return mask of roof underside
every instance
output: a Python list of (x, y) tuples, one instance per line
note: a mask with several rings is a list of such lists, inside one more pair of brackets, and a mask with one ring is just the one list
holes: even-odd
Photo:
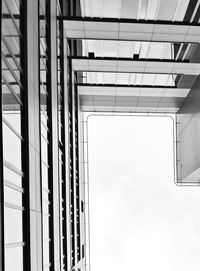
[(200, 34), (199, 19), (200, 1), (178, 0), (123, 0), (119, 1), (113, 0), (106, 1), (102, 0), (80, 0), (81, 10), (78, 17), (64, 18), (64, 25), (66, 37), (77, 41), (81, 46), (81, 51), (72, 56), (72, 66), (77, 76), (77, 87), (80, 98), (80, 103), (83, 111), (141, 112), (166, 113), (176, 113), (181, 106), (200, 72), (200, 63), (199, 50)]

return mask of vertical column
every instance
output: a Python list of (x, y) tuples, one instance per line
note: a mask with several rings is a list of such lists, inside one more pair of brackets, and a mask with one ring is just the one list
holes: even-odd
[(78, 98), (77, 87), (75, 84), (74, 88), (75, 112), (75, 148), (76, 166), (76, 176), (75, 174), (76, 180), (75, 179), (76, 187), (76, 223), (77, 237), (76, 235), (77, 243), (77, 262), (78, 264), (81, 259), (81, 242), (80, 219), (80, 205), (81, 201), (80, 196), (80, 187), (81, 187), (80, 183), (80, 179), (79, 156), (79, 117)]
[(74, 195), (75, 197), (74, 184), (74, 175), (75, 171), (74, 154), (74, 115), (73, 111), (74, 109), (73, 102), (74, 104), (73, 93), (73, 79), (72, 62), (70, 58), (69, 60), (69, 93), (68, 97), (69, 107), (69, 165), (70, 193), (70, 242), (71, 250), (70, 254), (71, 260), (71, 268), (75, 267), (76, 247), (75, 242), (76, 238), (75, 225), (76, 225), (75, 220), (75, 202)]
[(50, 257), (51, 265), (50, 269), (54, 271), (60, 270), (60, 240), (59, 217), (59, 188), (58, 151), (58, 108), (57, 85), (57, 15), (57, 6), (56, 0), (47, 1), (47, 44), (48, 49), (47, 54), (48, 61), (47, 62), (47, 87), (49, 94), (47, 102), (47, 111), (49, 119), (49, 130), (48, 139), (49, 143), (48, 147), (49, 165), (49, 171), (50, 197), (50, 230), (53, 234), (52, 239), (50, 250)]
[(22, 168), (24, 169), (23, 186), (25, 191), (23, 200), (25, 209), (23, 220), (23, 232), (26, 245), (24, 251), (24, 270), (38, 271), (42, 271), (42, 229), (41, 196), (41, 185), (40, 162), (40, 118), (39, 114), (40, 110), (39, 105), (39, 55), (38, 32), (38, 1), (26, 0), (22, 10), (22, 32), (24, 36), (24, 39), (22, 43), (22, 66), (23, 70), (22, 81), (24, 89), (23, 96), (22, 121), (21, 121), (23, 129), (22, 134), (24, 138), (24, 146), (22, 152), (23, 157), (22, 162)]
[(86, 240), (85, 235), (85, 208), (86, 210), (85, 203), (85, 185), (86, 187), (84, 176), (85, 168), (84, 149), (84, 115), (82, 111), (81, 112), (80, 99), (78, 94), (78, 110), (79, 118), (78, 116), (79, 134), (79, 176), (80, 196), (80, 243), (81, 263), (82, 270), (85, 270), (85, 244)]
[[(0, 270), (4, 271), (4, 191), (3, 172), (3, 139), (2, 120), (2, 84), (1, 82), (0, 97)], [(2, 2), (1, 2), (0, 6), (1, 22), (0, 20), (1, 36), (1, 41), (2, 39)], [(2, 70), (2, 63), (0, 60), (0, 70)], [(2, 71), (0, 74), (0, 79), (2, 83)], [(0, 50), (2, 50), (2, 46), (0, 43)]]
[(76, 184), (78, 176), (77, 175), (78, 172), (77, 167), (76, 145), (77, 136), (76, 131), (76, 120), (77, 122), (76, 115), (76, 109), (75, 102), (76, 104), (75, 95), (75, 78), (74, 71), (72, 71), (72, 86), (71, 90), (72, 94), (72, 133), (73, 141), (72, 139), (73, 159), (73, 187), (72, 185), (73, 191), (73, 195), (74, 213), (73, 217), (74, 221), (74, 267), (76, 267), (78, 262), (77, 253), (78, 248), (77, 237), (78, 232), (77, 231), (77, 192), (76, 194), (77, 189)]
[(71, 221), (70, 208), (70, 175), (71, 171), (70, 154), (70, 131), (69, 114), (70, 116), (69, 107), (69, 81), (68, 60), (68, 46), (66, 38), (63, 35), (62, 43), (63, 41), (63, 61), (64, 59), (63, 66), (63, 84), (64, 88), (63, 99), (63, 106), (64, 110), (63, 115), (63, 124), (65, 128), (64, 140), (65, 144), (64, 143), (65, 153), (65, 174), (64, 172), (65, 180), (65, 185), (66, 201), (65, 205), (66, 213), (66, 230), (67, 242), (66, 246), (67, 260), (67, 270), (71, 270), (71, 235), (70, 230), (71, 224), (70, 219)]
[(72, 166), (73, 171), (71, 183), (71, 189), (70, 187), (72, 198), (71, 196), (72, 213), (71, 220), (73, 220), (72, 226), (73, 228), (73, 240), (72, 240), (74, 244), (73, 251), (73, 259), (72, 264), (75, 269), (76, 269), (80, 267), (81, 253), (80, 245), (81, 247), (80, 226), (80, 181), (79, 176), (79, 149), (78, 118), (78, 103), (77, 90), (75, 85), (76, 81), (76, 79), (75, 75), (73, 71), (71, 71), (71, 81), (70, 86), (71, 104), (72, 126), (72, 134), (71, 139), (73, 158), (73, 168)]
[(39, 0), (39, 14), (40, 44), (40, 104), (41, 140), (41, 169), (42, 183), (42, 210), (43, 238), (43, 270), (48, 271), (51, 265), (50, 253), (50, 249), (53, 245), (53, 231), (50, 231), (50, 206), (52, 203), (50, 200), (50, 196), (52, 192), (50, 189), (50, 181), (48, 173), (50, 165), (49, 161), (48, 152), (48, 146), (50, 143), (48, 140), (49, 127), (49, 123), (50, 119), (47, 113), (47, 109), (48, 105), (47, 102), (47, 98), (51, 90), (47, 86), (47, 65), (48, 59), (47, 54), (48, 50), (46, 33), (47, 27), (47, 11), (46, 4), (47, 0)]
[(63, 261), (65, 268), (64, 270), (71, 270), (70, 263), (71, 260), (70, 255), (70, 218), (69, 213), (70, 215), (69, 196), (69, 117), (68, 94), (68, 80), (67, 57), (67, 41), (64, 35), (63, 22), (60, 21), (60, 78), (60, 82), (62, 95), (61, 104), (61, 121), (62, 125), (61, 134), (61, 138), (63, 154), (62, 173), (63, 183), (62, 187), (63, 211), (63, 245), (64, 261)]

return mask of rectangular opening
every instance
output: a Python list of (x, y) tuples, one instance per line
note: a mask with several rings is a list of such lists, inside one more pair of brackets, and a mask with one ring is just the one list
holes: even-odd
[(200, 201), (198, 187), (181, 187), (174, 184), (174, 125), (171, 117), (162, 116), (118, 116), (106, 115), (93, 115), (88, 118), (88, 139), (89, 185), (90, 258), (91, 270), (122, 270), (130, 269), (142, 271), (151, 270), (157, 271), (164, 270), (179, 271), (198, 270), (200, 262), (199, 254), (200, 246), (198, 241), (200, 237), (199, 231), (200, 221), (200, 214), (199, 205)]

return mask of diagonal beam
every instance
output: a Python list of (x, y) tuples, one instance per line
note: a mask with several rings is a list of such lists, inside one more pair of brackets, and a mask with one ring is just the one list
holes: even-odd
[(72, 57), (72, 63), (74, 71), (88, 71), (103, 72), (107, 72), (142, 73), (174, 74), (195, 75), (200, 75), (200, 63), (180, 62), (175, 61), (171, 60), (138, 60), (122, 58), (100, 58), (78, 57)]
[(123, 19), (99, 18), (78, 18), (74, 17), (70, 18), (62, 17), (59, 19), (64, 20), (64, 26), (66, 37), (70, 39), (89, 39), (112, 40), (141, 41), (154, 42), (165, 42), (188, 43), (200, 43), (200, 25), (182, 22), (156, 21)]

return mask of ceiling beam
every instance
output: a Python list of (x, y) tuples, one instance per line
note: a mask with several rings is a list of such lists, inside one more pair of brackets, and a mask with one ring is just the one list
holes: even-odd
[(195, 24), (182, 22), (158, 21), (127, 19), (99, 18), (78, 18), (74, 17), (70, 18), (63, 17), (59, 18), (64, 21), (64, 26), (66, 37), (70, 39), (84, 39), (115, 40), (136, 41), (159, 42), (186, 43), (200, 43), (200, 29), (199, 24)]
[(147, 87), (141, 86), (135, 86), (109, 85), (92, 85), (86, 84), (88, 85), (82, 84), (84, 85), (77, 85), (79, 95), (85, 95), (102, 96), (100, 95), (107, 96), (113, 96), (111, 95), (120, 96), (133, 96), (150, 97), (148, 96), (155, 97), (176, 97), (185, 98), (188, 94), (190, 90), (189, 88), (185, 88), (165, 87), (155, 87), (151, 86)]
[(142, 73), (165, 74), (171, 74), (178, 75), (176, 74), (189, 75), (200, 75), (200, 63), (182, 62), (175, 61), (171, 60), (160, 60), (140, 59), (138, 60), (122, 58), (100, 58), (78, 57), (72, 57), (72, 63), (74, 71), (100, 72), (125, 73)]

